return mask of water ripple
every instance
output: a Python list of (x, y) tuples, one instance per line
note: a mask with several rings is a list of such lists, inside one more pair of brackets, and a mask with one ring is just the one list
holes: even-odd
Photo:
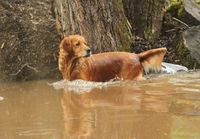
[(0, 96), (0, 101), (3, 101), (4, 99), (4, 97)]
[(50, 133), (57, 131), (54, 129), (32, 129), (30, 130), (22, 131), (18, 134), (21, 136), (32, 136), (35, 135), (33, 136), (41, 135), (45, 135), (52, 134)]

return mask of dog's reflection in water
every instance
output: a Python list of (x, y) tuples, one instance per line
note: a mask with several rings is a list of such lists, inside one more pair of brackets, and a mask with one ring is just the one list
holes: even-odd
[[(128, 133), (128, 138), (130, 137), (134, 138), (136, 136), (140, 138), (146, 137), (145, 132), (157, 132), (156, 130), (161, 127), (163, 131), (157, 134), (153, 134), (149, 134), (149, 139), (155, 138), (154, 135), (158, 136), (162, 138), (164, 132), (169, 132), (170, 130), (169, 126), (171, 122), (169, 114), (164, 113), (168, 111), (168, 105), (166, 104), (168, 99), (167, 97), (162, 99), (166, 99), (166, 101), (160, 101), (160, 98), (150, 98), (153, 103), (149, 102), (149, 95), (145, 95), (145, 91), (136, 87), (112, 86), (107, 88), (99, 89), (94, 89), (87, 93), (77, 94), (73, 92), (67, 91), (63, 92), (62, 102), (62, 106), (64, 114), (64, 121), (65, 119), (64, 128), (65, 128), (64, 135), (64, 139), (71, 138), (76, 138), (80, 137), (83, 138), (95, 138), (96, 136), (100, 136), (103, 138), (109, 138), (113, 136), (113, 135), (117, 137), (122, 138)], [(149, 115), (149, 112), (145, 113), (144, 111), (148, 111), (147, 108), (154, 113), (161, 112), (159, 115), (155, 114)], [(116, 127), (120, 124), (120, 128)], [(158, 122), (154, 123), (155, 119)], [(148, 104), (148, 107), (144, 106)], [(159, 103), (157, 105), (156, 101)], [(147, 119), (147, 114), (149, 117)], [(165, 135), (167, 139), (168, 136)], [(149, 105), (153, 105), (152, 107)], [(165, 111), (163, 114), (163, 110)], [(162, 125), (166, 125), (163, 127)]]
[(63, 93), (62, 104), (62, 108), (63, 108), (65, 124), (64, 123), (65, 133), (65, 138), (69, 137), (70, 136), (88, 136), (92, 130), (95, 126), (95, 113), (91, 108), (91, 101), (88, 99), (84, 97), (86, 96), (76, 94), (72, 92), (65, 92)]

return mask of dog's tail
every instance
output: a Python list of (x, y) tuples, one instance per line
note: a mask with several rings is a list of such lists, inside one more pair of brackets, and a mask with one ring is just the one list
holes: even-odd
[(161, 65), (165, 54), (167, 50), (166, 48), (156, 48), (158, 49), (154, 49), (143, 52), (138, 54), (141, 64), (142, 63), (145, 73), (147, 73), (151, 71), (155, 71), (156, 72), (160, 71)]

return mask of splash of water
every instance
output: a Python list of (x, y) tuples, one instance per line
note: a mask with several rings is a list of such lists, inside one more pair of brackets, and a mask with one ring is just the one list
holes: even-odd
[(119, 84), (120, 81), (111, 82), (113, 81), (105, 82), (95, 82), (80, 80), (69, 81), (67, 80), (60, 80), (62, 81), (58, 81), (50, 84), (52, 86), (57, 90), (64, 89), (66, 91), (72, 91), (80, 94), (82, 91), (82, 93), (85, 92), (89, 92), (93, 89), (95, 88), (100, 89), (113, 85), (115, 85)]

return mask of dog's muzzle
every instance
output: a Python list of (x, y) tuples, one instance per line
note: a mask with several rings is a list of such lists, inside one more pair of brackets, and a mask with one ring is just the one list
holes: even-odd
[(91, 51), (92, 50), (88, 49), (86, 51), (86, 56), (84, 57), (88, 57), (91, 56)]

